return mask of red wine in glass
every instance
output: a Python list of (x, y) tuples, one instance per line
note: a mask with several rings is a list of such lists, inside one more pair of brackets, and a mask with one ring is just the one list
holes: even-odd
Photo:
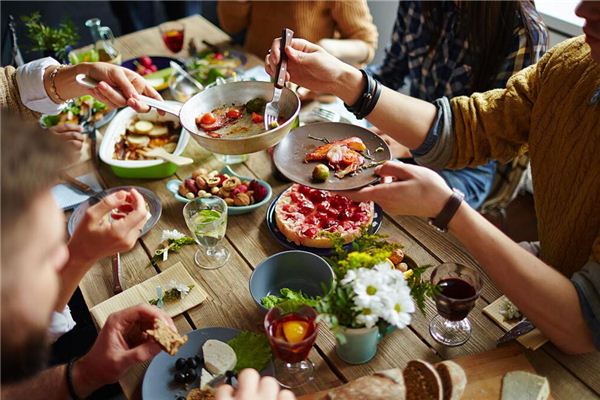
[(437, 310), (439, 315), (451, 321), (459, 321), (464, 319), (474, 307), (477, 293), (474, 287), (467, 281), (457, 278), (448, 278), (442, 280), (437, 284), (440, 289), (440, 294), (435, 296)]
[(307, 306), (303, 306), (291, 312), (275, 307), (269, 311), (265, 317), (264, 324), (268, 339), (275, 356), (275, 376), (281, 385), (289, 388), (298, 387), (313, 379), (314, 373), (314, 365), (307, 358), (312, 346), (316, 339), (318, 328), (316, 320), (317, 314), (315, 310)]
[(184, 43), (184, 25), (180, 23), (176, 22), (167, 22), (159, 26), (159, 30), (164, 43), (168, 49), (174, 53), (177, 53), (182, 50)]
[(435, 268), (431, 276), (431, 283), (438, 286), (439, 291), (434, 297), (438, 313), (430, 323), (430, 333), (435, 340), (447, 346), (458, 346), (464, 344), (470, 337), (472, 328), (467, 316), (474, 307), (476, 301), (480, 294), (483, 284), (480, 273), (474, 269), (457, 263), (445, 263)]

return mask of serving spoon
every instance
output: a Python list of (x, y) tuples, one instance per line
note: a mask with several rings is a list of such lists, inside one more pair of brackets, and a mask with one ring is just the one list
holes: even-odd
[(141, 151), (142, 154), (147, 157), (158, 158), (172, 163), (178, 166), (184, 166), (188, 165), (193, 164), (194, 160), (190, 158), (176, 155), (169, 153), (162, 147), (158, 147), (156, 148), (152, 148), (145, 150)]

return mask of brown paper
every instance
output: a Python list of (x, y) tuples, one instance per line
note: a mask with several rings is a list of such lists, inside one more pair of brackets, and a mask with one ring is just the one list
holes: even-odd
[[(505, 321), (504, 317), (500, 312), (504, 303), (508, 298), (504, 295), (483, 309), (483, 313), (489, 317), (498, 325), (506, 331), (511, 329), (520, 321)], [(548, 340), (541, 332), (539, 329), (536, 328), (531, 331), (517, 338), (516, 340), (525, 347), (532, 350), (536, 350), (547, 342)]]
[(90, 309), (91, 313), (99, 327), (102, 327), (110, 314), (123, 309), (140, 304), (148, 304), (149, 301), (157, 298), (156, 287), (161, 286), (164, 292), (172, 279), (178, 283), (195, 286), (181, 300), (164, 305), (163, 310), (171, 317), (178, 315), (198, 305), (206, 299), (207, 295), (200, 286), (187, 271), (180, 261), (161, 273), (112, 297)]

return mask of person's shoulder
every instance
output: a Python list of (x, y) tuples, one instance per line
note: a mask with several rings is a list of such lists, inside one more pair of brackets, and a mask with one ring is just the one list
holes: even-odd
[(585, 36), (581, 35), (564, 41), (559, 43), (550, 49), (548, 51), (542, 58), (539, 63), (543, 69), (559, 69), (562, 71), (570, 71), (572, 66), (587, 64), (593, 61), (590, 54), (590, 49), (585, 40)]

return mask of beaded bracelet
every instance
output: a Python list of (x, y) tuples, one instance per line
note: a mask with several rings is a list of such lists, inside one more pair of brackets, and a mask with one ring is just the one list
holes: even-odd
[(49, 76), (50, 82), (50, 90), (52, 95), (62, 103), (65, 103), (67, 100), (64, 99), (58, 94), (55, 82), (55, 79), (58, 72), (62, 69), (66, 67), (66, 65), (62, 64), (61, 64), (51, 72)]
[(78, 359), (72, 359), (67, 363), (66, 370), (66, 381), (69, 394), (70, 397), (74, 400), (82, 400), (77, 394), (74, 387), (72, 373), (73, 368), (74, 364), (77, 360)]

